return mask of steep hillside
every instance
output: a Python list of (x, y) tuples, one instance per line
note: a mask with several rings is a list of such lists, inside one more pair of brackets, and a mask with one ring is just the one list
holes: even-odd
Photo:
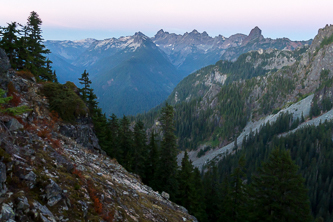
[[(0, 84), (3, 89), (8, 90), (15, 95), (15, 106), (27, 105), (31, 110), (27, 113), (17, 116), (11, 116), (0, 112), (0, 195), (1, 221), (197, 221), (194, 217), (188, 214), (186, 209), (169, 201), (166, 194), (161, 195), (142, 183), (139, 177), (128, 172), (113, 159), (108, 158), (100, 148), (90, 119), (81, 117), (77, 119), (75, 123), (70, 123), (60, 120), (57, 115), (49, 111), (50, 105), (47, 98), (43, 95), (43, 89), (50, 83), (38, 84), (30, 77), (23, 78), (13, 71), (7, 72), (9, 65), (4, 64), (4, 60), (0, 55)], [(65, 89), (70, 91), (75, 89), (72, 84), (67, 84)], [(73, 104), (68, 104), (64, 109), (68, 110)]]
[(285, 66), (290, 66), (296, 62), (296, 60), (300, 58), (300, 55), (306, 51), (308, 47), (302, 47), (293, 51), (287, 50), (278, 50), (274, 49), (251, 51), (240, 56), (235, 62), (225, 61), (221, 60), (214, 65), (208, 66), (197, 71), (183, 79), (175, 88), (168, 98), (167, 101), (172, 104), (176, 104), (177, 102), (188, 101), (195, 98), (203, 97), (213, 91), (218, 92), (219, 88), (224, 85), (242, 79), (249, 79), (257, 76), (261, 76), (265, 75), (269, 72), (273, 72)]

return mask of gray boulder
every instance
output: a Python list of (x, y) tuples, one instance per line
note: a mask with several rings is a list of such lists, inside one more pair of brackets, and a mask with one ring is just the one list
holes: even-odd
[(6, 165), (2, 162), (0, 162), (0, 194), (5, 193), (6, 191), (5, 180), (6, 182)]
[(6, 221), (11, 219), (15, 219), (15, 214), (12, 208), (12, 206), (11, 208), (8, 204), (4, 203), (2, 206), (1, 212), (1, 216), (2, 216), (0, 219), (2, 221)]
[(19, 196), (17, 199), (17, 210), (21, 210), (25, 211), (25, 210), (29, 209), (30, 205), (29, 205), (27, 197), (24, 196), (24, 192), (22, 190), (22, 196)]
[(52, 213), (47, 207), (40, 204), (39, 202), (35, 201), (34, 203), (33, 201), (33, 206), (37, 209), (40, 214), (40, 219), (43, 221), (47, 222), (51, 221), (49, 222), (54, 222), (56, 221), (53, 214)]
[(171, 196), (167, 193), (163, 191), (162, 191), (161, 195), (164, 199), (168, 200), (170, 197)]
[(89, 118), (82, 118), (77, 120), (78, 125), (65, 124), (61, 124), (60, 127), (60, 133), (68, 137), (75, 138), (76, 142), (81, 145), (93, 151), (96, 151), (100, 153), (103, 153), (98, 143), (98, 139), (94, 132), (93, 127), (92, 120)]
[(26, 183), (30, 188), (31, 189), (33, 188), (36, 183), (36, 178), (37, 178), (36, 174), (32, 171), (30, 171), (27, 175), (23, 176), (23, 178), (26, 182)]
[(0, 77), (2, 77), (2, 74), (6, 72), (10, 67), (10, 63), (8, 58), (4, 50), (0, 48)]
[(13, 118), (6, 123), (6, 127), (7, 127), (9, 131), (15, 131), (21, 129), (25, 128), (24, 127), (21, 123), (17, 122), (19, 121), (14, 118)]
[(2, 162), (0, 162), (0, 183), (4, 183), (6, 180), (6, 165)]
[(53, 206), (59, 202), (62, 198), (62, 194), (61, 196), (62, 190), (57, 183), (50, 179), (50, 184), (46, 186), (46, 197), (48, 201), (46, 205)]

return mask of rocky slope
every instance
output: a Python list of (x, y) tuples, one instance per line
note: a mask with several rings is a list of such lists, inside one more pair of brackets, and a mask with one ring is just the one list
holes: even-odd
[(0, 221), (42, 221), (46, 222), (53, 221), (197, 221), (194, 217), (188, 214), (186, 209), (173, 203), (168, 200), (168, 194), (164, 193), (160, 194), (143, 184), (138, 176), (129, 173), (113, 159), (108, 158), (100, 148), (89, 118), (79, 118), (75, 124), (66, 123), (57, 118), (55, 114), (50, 112), (48, 102), (41, 92), (44, 84), (38, 84), (28, 77), (23, 78), (14, 72), (4, 72), (8, 68), (0, 58), (0, 85), (7, 90), (8, 83), (16, 89), (16, 95), (19, 100), (19, 105), (26, 105), (31, 108), (29, 112), (15, 117), (0, 113)]
[(215, 65), (208, 66), (197, 71), (183, 79), (175, 88), (168, 98), (167, 101), (171, 104), (175, 104), (184, 101), (188, 101), (195, 98), (206, 97), (212, 98), (214, 96), (220, 91), (221, 86), (242, 79), (249, 79), (253, 77), (266, 75), (267, 73), (276, 71), (284, 67), (293, 65), (308, 48), (306, 46), (297, 49), (293, 51), (289, 50), (285, 50), (269, 49), (265, 50), (261, 49), (255, 51), (251, 51), (241, 55), (235, 62), (221, 61), (217, 62)]

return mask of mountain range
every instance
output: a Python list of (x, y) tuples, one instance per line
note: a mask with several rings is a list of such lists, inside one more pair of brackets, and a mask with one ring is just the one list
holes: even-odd
[(56, 72), (60, 82), (72, 81), (78, 85), (78, 79), (85, 68), (88, 71), (93, 82), (92, 86), (96, 93), (102, 109), (108, 114), (114, 113), (118, 115), (132, 115), (149, 110), (164, 101), (181, 79), (193, 72), (203, 67), (214, 63), (221, 59), (235, 61), (241, 54), (253, 50), (273, 48), (279, 49), (292, 50), (304, 45), (311, 43), (311, 41), (292, 41), (286, 38), (278, 39), (263, 38), (260, 28), (256, 27), (248, 35), (236, 34), (227, 38), (221, 35), (211, 38), (206, 32), (200, 33), (196, 30), (180, 35), (159, 30), (154, 37), (150, 38), (139, 32), (132, 36), (113, 38), (102, 40), (88, 39), (77, 41), (46, 41), (45, 45), (52, 52), (49, 56), (53, 63), (53, 68)]

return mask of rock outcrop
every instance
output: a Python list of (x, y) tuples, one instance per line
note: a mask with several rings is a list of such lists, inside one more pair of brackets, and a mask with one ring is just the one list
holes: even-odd
[(165, 221), (198, 221), (193, 216), (189, 215), (186, 209), (169, 201), (167, 193), (162, 195), (142, 183), (139, 177), (126, 171), (115, 159), (111, 159), (104, 154), (99, 147), (97, 138), (94, 133), (90, 118), (79, 119), (76, 124), (65, 123), (56, 118), (50, 113), (47, 99), (41, 93), (42, 84), (38, 84), (31, 80), (24, 79), (11, 72), (9, 79), (17, 90), (21, 105), (26, 105), (31, 108), (30, 112), (20, 116), (12, 117), (0, 113), (0, 221), (42, 221), (46, 222), (53, 221)]

